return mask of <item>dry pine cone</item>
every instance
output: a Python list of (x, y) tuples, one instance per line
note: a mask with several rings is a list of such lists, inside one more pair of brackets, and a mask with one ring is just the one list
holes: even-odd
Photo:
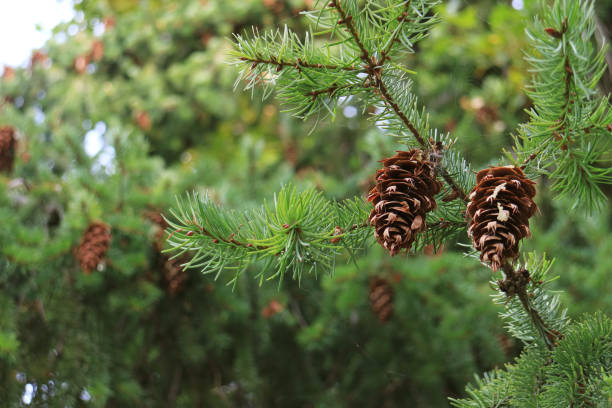
[(474, 247), (481, 252), (480, 260), (489, 263), (494, 272), (503, 266), (507, 259), (515, 259), (518, 255), (518, 244), (521, 239), (530, 235), (529, 224), (529, 218), (536, 212), (537, 207), (532, 198), (536, 195), (534, 182), (526, 178), (521, 169), (515, 166), (485, 168), (477, 173), (477, 183), (470, 195), (467, 211), (470, 221), (468, 232), (472, 239)]
[(79, 246), (76, 252), (76, 257), (81, 267), (86, 274), (91, 273), (105, 257), (110, 245), (111, 237), (111, 231), (108, 225), (100, 221), (96, 221), (91, 223), (83, 235)]
[(0, 129), (0, 172), (9, 172), (12, 170), (14, 162), (16, 146), (16, 141), (14, 128), (10, 126), (2, 126)]
[(392, 287), (386, 279), (378, 277), (374, 277), (370, 280), (369, 289), (369, 296), (371, 309), (378, 319), (382, 322), (388, 321), (393, 316), (393, 309), (394, 291)]
[(368, 201), (373, 202), (374, 208), (369, 215), (369, 223), (375, 227), (375, 235), (378, 241), (392, 256), (398, 253), (403, 248), (409, 249), (415, 239), (417, 232), (426, 231), (426, 214), (437, 206), (434, 197), (441, 190), (441, 184), (435, 179), (435, 167), (433, 163), (425, 159), (424, 153), (419, 150), (412, 150), (408, 152), (398, 151), (395, 156), (382, 160), (383, 166), (376, 174), (376, 186), (369, 192)]

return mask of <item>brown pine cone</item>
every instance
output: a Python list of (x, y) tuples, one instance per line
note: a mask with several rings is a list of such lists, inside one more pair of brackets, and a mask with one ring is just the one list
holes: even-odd
[(369, 192), (368, 201), (373, 202), (374, 208), (369, 215), (369, 223), (375, 227), (375, 235), (379, 243), (393, 256), (404, 248), (409, 249), (415, 239), (417, 232), (426, 231), (426, 214), (437, 206), (434, 197), (441, 189), (441, 184), (435, 179), (435, 166), (429, 161), (425, 159), (425, 154), (419, 150), (399, 151), (395, 156), (382, 160), (383, 168), (377, 171), (375, 187)]
[(388, 321), (393, 316), (393, 310), (394, 290), (393, 288), (386, 279), (378, 277), (374, 277), (370, 280), (369, 287), (369, 296), (371, 309), (378, 319), (382, 322)]
[(521, 169), (515, 166), (492, 167), (477, 172), (477, 184), (469, 196), (470, 201), (467, 207), (467, 214), (470, 220), (468, 233), (472, 239), (474, 247), (481, 252), (480, 260), (489, 264), (495, 272), (503, 265), (507, 259), (515, 259), (518, 255), (518, 244), (521, 239), (530, 235), (529, 218), (537, 211), (537, 207), (532, 199), (536, 193), (534, 182), (526, 178)]
[(162, 254), (163, 267), (162, 265), (163, 273), (163, 278), (164, 284), (168, 292), (171, 296), (175, 296), (178, 293), (183, 290), (186, 276), (185, 272), (180, 264), (179, 258), (171, 259), (168, 255)]
[(10, 126), (0, 126), (0, 172), (10, 172), (13, 168), (15, 156), (16, 147), (16, 143), (15, 132), (14, 128)]
[(108, 225), (99, 221), (94, 221), (89, 226), (82, 236), (80, 244), (76, 252), (76, 258), (80, 264), (81, 267), (86, 274), (90, 274), (105, 257), (110, 245), (111, 237), (111, 231)]

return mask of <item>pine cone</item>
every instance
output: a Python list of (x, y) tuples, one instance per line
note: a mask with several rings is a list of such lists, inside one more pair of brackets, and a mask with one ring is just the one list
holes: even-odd
[(0, 129), (0, 172), (10, 172), (13, 168), (14, 161), (15, 157), (16, 143), (15, 132), (14, 128), (10, 126), (2, 126)]
[(168, 255), (162, 255), (163, 269), (163, 278), (164, 284), (168, 292), (172, 296), (174, 296), (181, 291), (184, 287), (184, 283), (186, 276), (186, 274), (180, 264), (182, 262), (177, 258), (171, 259)]
[(371, 309), (378, 319), (382, 322), (388, 321), (393, 316), (393, 307), (394, 291), (392, 287), (385, 278), (374, 277), (370, 280), (369, 287), (369, 296)]
[(527, 179), (520, 168), (512, 166), (486, 168), (477, 173), (477, 184), (472, 191), (469, 197), (470, 201), (467, 207), (467, 214), (471, 220), (468, 232), (472, 239), (474, 247), (481, 252), (480, 260), (489, 264), (494, 271), (498, 270), (508, 258), (513, 259), (518, 256), (518, 244), (521, 239), (530, 235), (529, 223), (528, 219), (536, 212), (537, 207), (532, 199), (536, 193), (533, 181)]
[(369, 215), (369, 223), (375, 226), (375, 235), (379, 243), (393, 256), (404, 248), (409, 249), (414, 241), (416, 233), (426, 230), (426, 213), (437, 207), (434, 197), (441, 189), (441, 185), (435, 178), (434, 165), (429, 161), (424, 159), (424, 153), (419, 150), (412, 150), (408, 152), (398, 151), (395, 156), (382, 160), (383, 166), (376, 174), (376, 186), (369, 192), (368, 201), (373, 202), (374, 208)]
[(86, 274), (90, 274), (105, 257), (110, 245), (111, 237), (111, 231), (109, 226), (102, 222), (96, 221), (91, 223), (83, 235), (79, 246), (76, 252), (76, 258), (80, 264), (81, 267)]

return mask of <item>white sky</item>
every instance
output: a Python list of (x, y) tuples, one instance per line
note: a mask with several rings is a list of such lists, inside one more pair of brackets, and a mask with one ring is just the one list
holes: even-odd
[[(13, 66), (22, 65), (28, 61), (33, 49), (41, 47), (50, 36), (51, 29), (61, 22), (68, 21), (74, 17), (74, 12), (71, 0), (0, 0), (0, 71), (6, 65)], [(38, 24), (42, 30), (37, 30)]]

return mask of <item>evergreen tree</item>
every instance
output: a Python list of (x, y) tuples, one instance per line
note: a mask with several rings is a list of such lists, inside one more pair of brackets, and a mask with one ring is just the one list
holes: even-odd
[[(491, 159), (489, 152), (507, 144), (498, 122), (514, 126), (528, 102), (518, 89), (522, 76), (516, 57), (522, 41), (519, 15), (506, 4), (434, 8), (426, 1), (336, 1), (330, 6), (310, 1), (82, 0), (75, 20), (59, 26), (44, 48), (35, 52), (28, 67), (5, 69), (0, 88), (0, 401), (7, 406), (266, 406), (448, 406), (447, 398), (512, 396), (514, 405), (569, 399), (604, 404), (609, 373), (609, 320), (602, 315), (576, 319), (580, 312), (610, 308), (611, 229), (604, 210), (585, 221), (581, 214), (567, 214), (566, 198), (543, 199), (547, 183), (562, 180), (553, 150), (543, 151), (542, 160), (529, 160), (524, 170), (529, 178), (550, 171), (536, 186), (541, 216), (532, 218), (533, 239), (523, 245), (553, 252), (564, 270), (556, 284), (546, 277), (551, 263), (541, 255), (528, 255), (506, 278), (498, 271), (492, 284), (515, 294), (499, 292), (498, 305), (489, 304), (488, 271), (454, 251), (455, 242), (467, 243), (464, 200), (477, 182), (461, 155), (478, 169)], [(567, 54), (586, 90), (571, 82), (571, 93), (582, 115), (567, 115), (568, 151), (552, 132), (548, 140), (575, 155), (562, 157), (566, 169), (579, 164), (604, 169), (609, 156), (601, 126), (582, 133), (581, 121), (606, 125), (609, 110), (598, 116), (593, 73), (600, 75), (601, 55), (591, 59), (590, 42), (574, 43), (591, 31), (590, 8), (571, 10), (575, 25), (567, 25)], [(381, 173), (378, 184), (392, 182), (399, 193), (423, 206), (407, 215), (391, 204), (398, 228), (411, 226), (411, 250), (420, 257), (390, 257), (375, 243), (373, 205), (365, 201), (377, 169), (396, 165), (435, 173), (418, 177), (433, 188), (421, 195)], [(533, 132), (547, 142), (543, 123), (564, 109), (536, 96), (532, 120), (517, 132), (517, 145), (509, 163), (524, 164), (537, 144), (527, 138)], [(517, 362), (478, 381), (483, 386), (462, 390), (474, 372), (492, 371), (522, 350), (495, 317), (503, 309), (511, 334), (527, 344)], [(558, 189), (570, 198), (583, 193), (593, 209), (602, 204), (605, 174), (595, 171), (593, 181), (575, 190)], [(236, 39), (236, 64), (254, 97), (231, 90), (237, 73), (227, 62), (231, 33), (245, 35)], [(259, 99), (275, 85), (303, 122), (281, 114), (274, 101)], [(393, 156), (397, 140), (414, 149), (418, 167), (395, 159), (381, 165), (379, 159)], [(543, 45), (560, 41), (542, 28), (562, 29), (562, 18), (533, 28)], [(440, 106), (429, 115), (417, 105), (407, 79), (414, 79), (428, 105)], [(541, 81), (559, 80), (553, 56), (543, 61)], [(571, 306), (567, 316), (547, 288), (570, 287), (562, 299)], [(318, 27), (315, 38), (294, 16), (301, 10)], [(601, 163), (581, 149), (589, 141), (598, 143)], [(164, 228), (170, 241), (192, 251), (165, 252)], [(456, 127), (457, 142), (434, 130), (437, 126)], [(535, 396), (524, 394), (534, 378), (546, 378)], [(255, 25), (261, 33), (286, 23), (288, 29), (252, 37), (249, 27)], [(448, 90), (470, 98), (442, 103)], [(493, 23), (490, 28), (475, 16), (481, 7)], [(511, 85), (499, 71), (508, 69), (516, 74)], [(383, 133), (362, 120), (371, 114)], [(503, 37), (498, 48), (481, 45)], [(466, 38), (465, 45), (450, 44), (452, 38)], [(492, 97), (500, 88), (508, 100)], [(278, 284), (256, 285), (270, 277)], [(270, 191), (285, 185), (273, 200)], [(372, 63), (364, 61), (360, 42)], [(482, 93), (470, 86), (482, 81)], [(329, 47), (321, 37), (333, 35)], [(385, 243), (384, 224), (378, 234)]]

